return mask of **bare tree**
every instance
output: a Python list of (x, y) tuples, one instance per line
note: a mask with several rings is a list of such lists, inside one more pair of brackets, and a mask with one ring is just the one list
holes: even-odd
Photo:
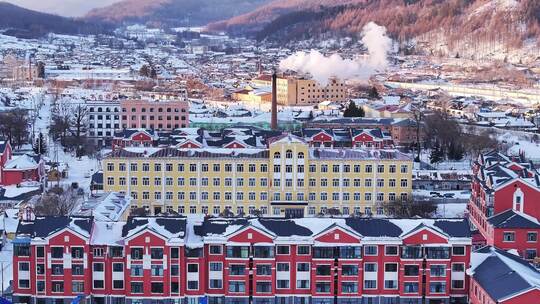
[(413, 116), (413, 119), (415, 123), (415, 139), (416, 149), (417, 155), (415, 160), (420, 161), (421, 149), (422, 134), (422, 130), (421, 130), (424, 120), (424, 115), (423, 111), (419, 108), (417, 107), (413, 107), (411, 112)]
[(29, 121), (28, 116), (26, 111), (22, 109), (15, 109), (7, 112), (0, 113), (0, 134), (11, 142), (15, 146), (19, 147), (27, 141), (29, 133), (28, 131)]
[(67, 216), (71, 214), (74, 210), (77, 205), (77, 195), (71, 188), (65, 189), (59, 187), (55, 187), (44, 194), (37, 205), (35, 209), (36, 215), (41, 216)]
[(432, 202), (415, 202), (411, 200), (401, 201), (403, 200), (397, 200), (392, 202), (382, 203), (385, 214), (392, 217), (403, 218), (410, 218), (418, 216), (424, 218), (431, 218), (434, 214), (437, 209), (437, 205)]
[(86, 122), (88, 111), (85, 105), (78, 104), (73, 110), (72, 120), (71, 124), (73, 129), (73, 132), (75, 137), (79, 142), (86, 129)]

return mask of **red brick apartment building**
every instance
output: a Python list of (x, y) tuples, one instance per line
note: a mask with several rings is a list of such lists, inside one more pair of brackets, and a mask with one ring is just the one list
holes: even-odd
[(123, 129), (149, 129), (161, 131), (164, 130), (171, 130), (189, 127), (189, 104), (187, 100), (124, 100), (120, 101), (121, 111), (121, 123)]
[(465, 219), (411, 220), (364, 218), (319, 218), (297, 219), (247, 218), (207, 218), (195, 217), (131, 217), (125, 222), (98, 222), (91, 218), (61, 217), (38, 218), (32, 222), (21, 222), (14, 243), (14, 301), (24, 303), (68, 303), (76, 296), (85, 297), (91, 303), (271, 304), (432, 304), (467, 303), (469, 280), (466, 274), (471, 254), (471, 238), (468, 223)]
[(481, 244), (485, 244), (506, 250), (512, 249), (516, 250), (520, 256), (528, 260), (536, 259), (540, 250), (540, 244), (538, 237), (540, 230), (540, 180), (538, 172), (522, 157), (509, 157), (497, 152), (490, 152), (479, 156), (473, 167), (472, 193), (468, 206), (469, 220), (478, 230), (482, 237)]

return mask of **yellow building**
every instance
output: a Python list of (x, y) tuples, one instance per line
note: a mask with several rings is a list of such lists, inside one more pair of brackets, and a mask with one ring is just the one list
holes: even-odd
[(409, 200), (412, 190), (412, 158), (396, 150), (374, 150), (313, 148), (300, 138), (292, 135), (284, 135), (270, 140), (269, 149), (218, 149), (132, 148), (114, 151), (104, 159), (104, 190), (129, 194), (133, 199), (131, 205), (149, 208), (154, 214), (166, 211), (175, 211), (182, 214), (194, 213), (220, 214), (227, 208), (235, 214), (259, 212), (267, 216), (304, 215), (309, 217), (336, 207), (344, 214), (381, 213), (383, 203), (395, 200)]
[[(277, 77), (277, 100), (278, 104), (290, 106), (301, 105), (313, 105), (325, 101), (346, 102), (348, 98), (347, 88), (345, 84), (335, 79), (330, 80), (328, 84), (323, 88), (318, 82), (314, 80), (291, 76), (283, 77)], [(272, 82), (271, 75), (261, 75), (261, 76), (253, 80), (252, 83), (257, 86), (264, 86), (271, 87)]]

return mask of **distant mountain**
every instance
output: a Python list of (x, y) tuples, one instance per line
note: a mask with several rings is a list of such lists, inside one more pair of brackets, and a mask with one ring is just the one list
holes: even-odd
[(205, 25), (210, 22), (225, 19), (252, 11), (269, 2), (271, 0), (124, 0), (105, 7), (91, 10), (84, 18), (85, 20), (113, 22), (115, 23), (130, 22), (149, 22), (157, 24), (165, 24), (171, 26), (186, 26), (184, 25), (196, 26)]
[(78, 17), (82, 16), (94, 8), (106, 6), (118, 1), (120, 0), (44, 0), (40, 1), (32, 0), (3, 0), (5, 1), (21, 7), (41, 12), (62, 15), (60, 16)]
[(391, 37), (402, 44), (409, 44), (425, 52), (451, 54), (458, 56), (478, 57), (483, 54), (496, 56), (500, 54), (509, 54), (509, 50), (527, 48), (533, 54), (538, 54), (537, 45), (540, 34), (540, 0), (276, 0), (251, 12), (222, 21), (209, 24), (208, 28), (212, 30), (227, 31), (234, 34), (250, 35), (262, 39), (278, 41), (283, 43), (298, 40), (330, 37), (334, 38), (342, 35), (359, 36), (365, 24), (372, 21), (386, 27)]
[(103, 25), (81, 21), (55, 15), (43, 13), (27, 9), (5, 2), (0, 2), (0, 28), (5, 30), (4, 34), (15, 36), (22, 38), (36, 38), (51, 32), (62, 34), (81, 34), (100, 33), (106, 31), (106, 27)]

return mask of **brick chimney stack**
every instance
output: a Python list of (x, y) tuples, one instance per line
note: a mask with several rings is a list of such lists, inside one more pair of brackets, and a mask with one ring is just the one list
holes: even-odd
[(271, 115), (271, 129), (273, 130), (277, 130), (277, 123), (278, 125), (277, 116), (277, 75), (275, 70), (272, 75), (272, 94)]

